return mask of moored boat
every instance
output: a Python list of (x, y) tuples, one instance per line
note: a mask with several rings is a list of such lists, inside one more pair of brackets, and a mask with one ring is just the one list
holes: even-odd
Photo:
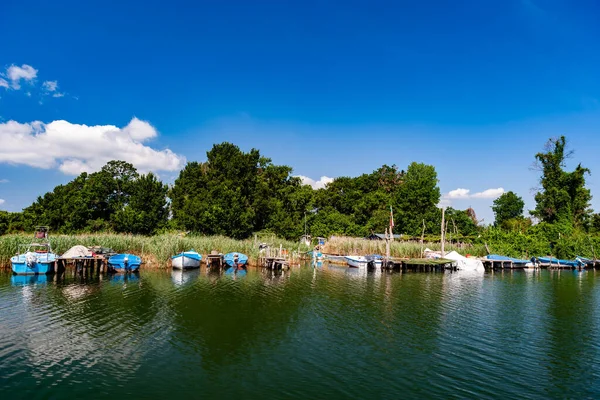
[(525, 259), (521, 259), (505, 256), (494, 254), (490, 254), (485, 257), (484, 260), (495, 261), (508, 262), (514, 264), (515, 267), (520, 268), (526, 268), (535, 267), (535, 263), (530, 260)]
[(57, 255), (53, 253), (50, 242), (48, 238), (48, 227), (43, 226), (37, 227), (34, 236), (34, 241), (21, 247), (26, 249), (25, 251), (16, 255), (11, 258), (11, 265), (13, 274), (20, 275), (31, 275), (53, 273)]
[(224, 255), (223, 259), (228, 266), (233, 267), (241, 267), (245, 266), (248, 260), (248, 256), (242, 253), (236, 252), (231, 252)]
[(192, 249), (193, 250), (186, 251), (178, 254), (171, 257), (172, 267), (176, 269), (186, 269), (199, 268), (201, 262), (202, 256), (196, 252)]
[(367, 267), (371, 269), (380, 269), (382, 266), (383, 261), (383, 257), (380, 255), (374, 254), (372, 255), (368, 255), (364, 257), (367, 259)]
[(113, 256), (108, 259), (108, 267), (113, 270), (117, 272), (132, 271), (137, 271), (141, 264), (141, 258), (138, 256), (130, 254), (118, 254)]
[(368, 261), (366, 257), (362, 256), (346, 256), (345, 258), (347, 263), (349, 267), (360, 268), (365, 268), (367, 267)]
[(531, 261), (536, 262), (542, 266), (571, 267), (573, 268), (585, 266), (585, 263), (578, 259), (572, 260), (559, 259), (552, 257), (533, 257)]

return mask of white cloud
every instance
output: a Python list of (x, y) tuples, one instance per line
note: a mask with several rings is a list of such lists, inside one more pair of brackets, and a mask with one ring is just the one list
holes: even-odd
[(64, 93), (55, 93), (51, 96), (57, 98), (64, 97)]
[(7, 179), (0, 179), (0, 184), (4, 183), (8, 183), (10, 181)]
[(5, 202), (5, 200), (4, 199), (0, 199), (0, 205), (4, 204)]
[(317, 181), (305, 176), (298, 175), (297, 177), (301, 179), (303, 185), (309, 185), (314, 189), (318, 189), (325, 188), (326, 184), (333, 182), (334, 179), (326, 176), (323, 176)]
[(497, 188), (493, 189), (488, 189), (484, 191), (476, 193), (472, 195), (472, 198), (487, 199), (495, 199), (502, 195), (504, 193), (504, 189), (502, 188)]
[(37, 121), (29, 123), (21, 123), (14, 121), (0, 123), (0, 163), (20, 164), (43, 169), (57, 168), (65, 174), (76, 175), (82, 172), (97, 171), (110, 160), (123, 160), (132, 163), (140, 172), (155, 171), (175, 171), (181, 169), (186, 161), (185, 157), (175, 154), (170, 149), (156, 150), (144, 144), (145, 141), (158, 135), (156, 129), (147, 122), (134, 118), (123, 129), (110, 125), (91, 126), (75, 124), (62, 120), (58, 120), (47, 124)]
[(42, 85), (45, 90), (49, 92), (53, 92), (57, 90), (58, 86), (58, 82), (56, 81), (44, 81)]
[(9, 82), (2, 78), (0, 78), (0, 87), (10, 88), (9, 87)]
[(450, 199), (454, 199), (467, 198), (471, 197), (469, 195), (470, 190), (461, 188), (457, 188), (457, 189), (451, 191), (447, 194), (447, 198)]
[(504, 193), (504, 188), (493, 188), (482, 191), (481, 192), (471, 193), (469, 189), (457, 188), (457, 189), (450, 191), (446, 194), (443, 195), (437, 207), (448, 207), (452, 206), (452, 200), (477, 199), (495, 199)]
[(6, 76), (10, 79), (12, 88), (17, 90), (20, 89), (20, 84), (21, 80), (26, 80), (24, 81), (30, 82), (37, 77), (38, 70), (27, 64), (23, 64), (21, 67), (14, 65), (12, 65), (7, 69)]

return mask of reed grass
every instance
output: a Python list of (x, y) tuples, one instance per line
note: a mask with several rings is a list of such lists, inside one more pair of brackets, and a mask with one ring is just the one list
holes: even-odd
[[(53, 251), (59, 255), (76, 245), (108, 247), (119, 253), (129, 253), (141, 256), (144, 262), (144, 267), (163, 268), (168, 267), (171, 256), (180, 252), (193, 249), (204, 256), (215, 250), (224, 254), (230, 252), (240, 252), (248, 255), (250, 264), (256, 264), (259, 254), (258, 243), (266, 243), (273, 247), (281, 246), (289, 251), (306, 252), (310, 248), (273, 236), (264, 236), (243, 240), (237, 240), (222, 236), (211, 236), (168, 234), (149, 236), (102, 233), (98, 234), (52, 235), (50, 239)], [(321, 252), (330, 254), (349, 255), (385, 254), (385, 241), (369, 240), (359, 238), (335, 237), (327, 241)], [(441, 250), (440, 242), (425, 242), (422, 246), (419, 242), (395, 241), (391, 243), (391, 256), (403, 258), (422, 258), (422, 249)], [(10, 258), (19, 251), (19, 245), (31, 243), (32, 235), (26, 234), (10, 234), (0, 236), (0, 265), (10, 265)], [(468, 253), (475, 256), (486, 255), (484, 245), (463, 245), (459, 246), (448, 243), (444, 246), (446, 251), (456, 250), (462, 254)]]
[[(298, 243), (272, 237), (241, 240), (237, 240), (221, 236), (206, 236), (167, 234), (147, 236), (103, 233), (100, 234), (51, 235), (50, 240), (54, 253), (62, 254), (75, 245), (92, 246), (100, 246), (113, 249), (116, 253), (129, 253), (141, 256), (145, 267), (167, 267), (171, 256), (180, 252), (193, 249), (204, 256), (214, 250), (224, 254), (230, 252), (240, 252), (247, 255), (252, 263), (256, 262), (258, 255), (258, 243), (265, 242), (274, 247), (281, 246), (291, 251), (297, 251), (299, 247)], [(8, 234), (0, 237), (0, 265), (8, 265), (11, 257), (19, 251), (19, 245), (29, 244), (32, 240), (32, 235), (24, 234)]]
[[(346, 255), (357, 255), (378, 254), (385, 255), (386, 247), (385, 241), (381, 240), (371, 240), (359, 238), (339, 237), (332, 237), (324, 246), (323, 253)], [(422, 251), (426, 248), (437, 251), (441, 250), (441, 242), (425, 242), (422, 244), (415, 241), (400, 241), (396, 240), (390, 243), (390, 255), (394, 257), (405, 258), (418, 258), (422, 257)], [(482, 256), (487, 254), (484, 245), (470, 244), (461, 244), (445, 243), (445, 252), (456, 251), (462, 254), (470, 254), (474, 256)]]

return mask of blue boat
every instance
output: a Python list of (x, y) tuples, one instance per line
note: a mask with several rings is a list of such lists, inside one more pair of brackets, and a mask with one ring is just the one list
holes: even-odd
[(108, 267), (113, 270), (117, 272), (132, 271), (136, 271), (139, 269), (141, 262), (141, 258), (138, 256), (130, 254), (118, 254), (113, 256), (108, 259)]
[(18, 246), (25, 250), (11, 258), (11, 265), (13, 274), (22, 275), (32, 275), (53, 273), (57, 257), (52, 251), (48, 235), (49, 228), (45, 226), (36, 227), (34, 235), (34, 241), (26, 245)]
[(225, 263), (231, 267), (240, 267), (245, 266), (248, 260), (248, 256), (242, 253), (236, 252), (232, 252), (224, 255), (223, 259), (224, 259)]
[(525, 265), (532, 262), (532, 260), (514, 258), (500, 255), (492, 254), (486, 256), (486, 259), (494, 261), (510, 261), (514, 264), (520, 264)]
[(551, 257), (533, 257), (531, 261), (535, 263), (536, 262), (543, 265), (556, 266), (582, 267), (585, 264), (579, 260), (568, 260), (558, 259)]
[(584, 265), (587, 267), (594, 267), (598, 262), (598, 260), (596, 260), (580, 256), (577, 256), (576, 259), (578, 261), (583, 265)]
[(199, 268), (202, 257), (199, 253), (195, 252), (193, 249), (188, 251), (180, 253), (171, 257), (172, 267), (176, 269), (180, 269)]

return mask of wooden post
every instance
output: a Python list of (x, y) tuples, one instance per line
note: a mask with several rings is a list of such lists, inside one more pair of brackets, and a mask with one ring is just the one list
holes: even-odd
[(388, 236), (388, 229), (385, 230), (386, 249), (386, 268), (389, 261), (390, 257), (390, 240)]
[(421, 240), (421, 258), (423, 258), (424, 254), (423, 255), (424, 249), (423, 250), (424, 245), (424, 239), (425, 225), (425, 221), (423, 218), (423, 226)]
[(445, 256), (444, 245), (445, 247), (445, 209), (446, 208), (442, 207), (442, 213), (441, 232), (441, 257), (444, 258)]

